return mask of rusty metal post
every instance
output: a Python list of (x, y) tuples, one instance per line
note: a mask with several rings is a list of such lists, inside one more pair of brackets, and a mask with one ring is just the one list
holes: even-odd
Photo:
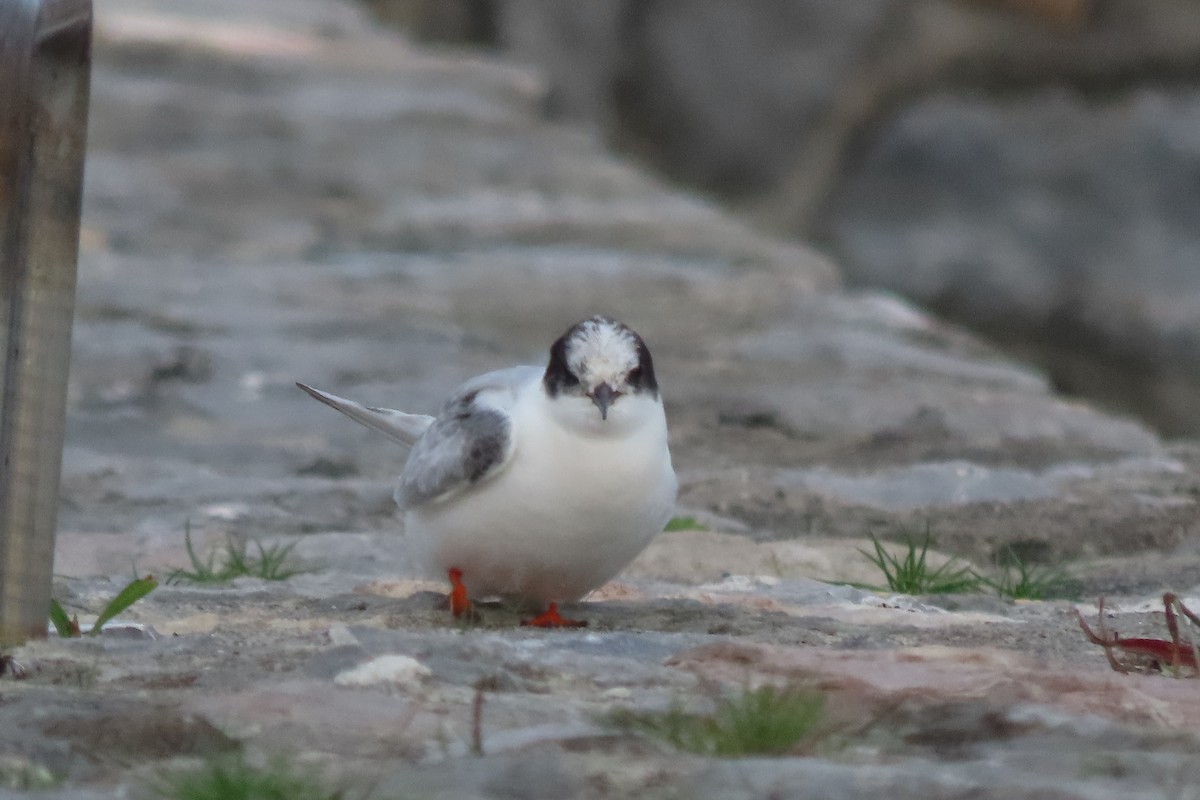
[(46, 635), (52, 573), (57, 498), (65, 420), (66, 387), (74, 302), (83, 162), (89, 89), (92, 15), (92, 0), (0, 0), (0, 646)]

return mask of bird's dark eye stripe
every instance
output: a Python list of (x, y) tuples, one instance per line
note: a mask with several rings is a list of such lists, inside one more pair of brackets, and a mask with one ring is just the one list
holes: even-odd
[(543, 382), (545, 389), (549, 396), (554, 397), (561, 389), (569, 389), (573, 390), (580, 385), (579, 378), (571, 370), (568, 365), (566, 356), (567, 348), (567, 338), (565, 335), (555, 342), (551, 348), (550, 359), (543, 377)]

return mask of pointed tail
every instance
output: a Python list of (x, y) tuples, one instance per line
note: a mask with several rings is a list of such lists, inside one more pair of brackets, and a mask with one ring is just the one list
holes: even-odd
[(339, 411), (355, 421), (390, 438), (398, 443), (411, 446), (434, 420), (430, 415), (410, 414), (391, 409), (368, 407), (347, 399), (315, 389), (298, 381), (296, 385), (315, 399)]

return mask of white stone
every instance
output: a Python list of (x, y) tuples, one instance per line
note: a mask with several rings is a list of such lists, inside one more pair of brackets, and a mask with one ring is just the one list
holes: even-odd
[(339, 646), (358, 645), (359, 641), (344, 623), (333, 623), (328, 629), (327, 634), (332, 645)]
[(385, 684), (408, 686), (419, 684), (420, 680), (432, 673), (428, 668), (415, 659), (404, 655), (393, 654), (377, 657), (336, 675), (334, 681), (338, 686), (363, 687)]

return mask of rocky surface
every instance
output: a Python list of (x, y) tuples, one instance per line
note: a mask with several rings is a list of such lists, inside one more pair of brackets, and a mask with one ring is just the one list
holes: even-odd
[(980, 329), (1049, 358), (1061, 388), (1145, 413), (1163, 430), (1177, 434), (1196, 431), (1195, 407), (1200, 378), (1194, 366), (1199, 340), (1200, 282), (1194, 267), (1200, 247), (1194, 222), (1200, 215), (1195, 177), (1200, 173), (1200, 91), (1182, 88), (1150, 90), (1102, 101), (1056, 88), (1006, 103), (940, 95), (914, 104), (883, 130), (843, 187), (830, 213), (837, 253), (856, 267), (856, 280), (893, 289), (951, 311)]
[(364, 0), (383, 17), (433, 37), (484, 38), (516, 59), (540, 66), (549, 77), (551, 111), (598, 126), (612, 143), (676, 179), (700, 187), (787, 235), (819, 240), (840, 262), (850, 283), (893, 289), (986, 335), (1050, 371), (1059, 389), (1140, 416), (1167, 435), (1195, 435), (1200, 428), (1193, 410), (1200, 397), (1197, 254), (1197, 87), (1200, 83), (1200, 7), (1188, 0), (978, 0), (828, 2), (599, 0), (585, 4), (522, 0), (428, 2), (424, 0)]
[[(481, 797), (1152, 796), (1194, 780), (1191, 683), (1154, 675), (1115, 675), (1077, 627), (1068, 601), (1016, 603), (982, 594), (912, 598), (836, 584), (881, 581), (858, 548), (930, 527), (937, 565), (952, 556), (985, 571), (998, 551), (1013, 546), (1032, 564), (1067, 560), (1088, 596), (1109, 594), (1112, 629), (1163, 637), (1159, 592), (1192, 590), (1200, 554), (1189, 534), (1200, 484), (1200, 452), (1191, 444), (1165, 444), (1143, 426), (1055, 396), (1042, 375), (888, 294), (841, 292), (835, 267), (806, 248), (772, 240), (605, 152), (588, 132), (543, 121), (545, 86), (534, 73), (469, 52), (427, 50), (376, 28), (357, 7), (331, 0), (107, 0), (98, 10), (92, 123), (55, 595), (87, 623), (135, 569), (163, 577), (188, 563), (185, 530), (201, 558), (229, 539), (287, 546), (300, 573), (280, 583), (244, 577), (227, 586), (161, 585), (103, 637), (34, 642), (12, 653), (24, 676), (0, 678), (0, 776), (15, 784), (47, 773), (64, 781), (49, 797), (146, 796), (165, 767), (242, 747), (256, 760), (280, 753), (320, 769), (356, 796)], [(429, 411), (463, 378), (502, 364), (541, 360), (547, 344), (573, 319), (599, 310), (625, 318), (650, 341), (667, 400), (686, 529), (663, 534), (626, 572), (573, 611), (593, 623), (587, 632), (523, 631), (516, 609), (484, 606), (480, 623), (457, 627), (439, 605), (441, 587), (412, 572), (389, 494), (404, 454), (311, 401), (291, 385), (297, 379), (371, 403)], [(685, 754), (610, 723), (612, 709), (709, 708), (717, 695), (762, 682), (814, 684), (827, 694), (828, 730), (789, 758), (732, 760)]]

